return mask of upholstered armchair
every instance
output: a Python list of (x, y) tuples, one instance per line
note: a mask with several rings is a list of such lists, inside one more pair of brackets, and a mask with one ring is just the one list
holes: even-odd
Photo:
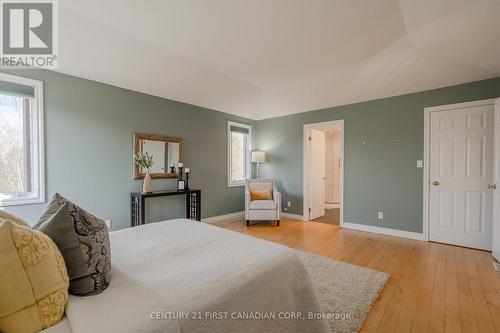
[(281, 210), (281, 196), (277, 189), (275, 181), (272, 179), (252, 179), (246, 181), (245, 196), (245, 218), (248, 227), (251, 220), (276, 220), (279, 227)]

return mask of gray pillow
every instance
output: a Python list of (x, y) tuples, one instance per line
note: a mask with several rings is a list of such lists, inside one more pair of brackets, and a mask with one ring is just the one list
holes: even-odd
[(51, 238), (58, 247), (64, 258), (70, 280), (69, 293), (78, 296), (83, 296), (99, 294), (107, 288), (110, 282), (111, 260), (108, 230), (104, 221), (92, 215), (58, 194), (55, 195), (47, 209), (38, 222), (33, 228), (42, 231)]

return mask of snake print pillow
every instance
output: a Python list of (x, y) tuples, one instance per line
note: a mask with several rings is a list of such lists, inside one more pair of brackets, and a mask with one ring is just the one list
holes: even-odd
[(79, 296), (85, 296), (99, 294), (107, 288), (110, 282), (111, 260), (109, 237), (105, 222), (98, 218), (56, 193), (46, 211), (39, 220), (38, 224), (33, 228), (43, 232), (49, 236), (58, 247), (64, 258), (70, 280), (69, 293)]

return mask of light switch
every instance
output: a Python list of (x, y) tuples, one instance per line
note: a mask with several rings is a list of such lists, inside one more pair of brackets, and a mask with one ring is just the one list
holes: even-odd
[(423, 168), (423, 160), (417, 160), (417, 168)]

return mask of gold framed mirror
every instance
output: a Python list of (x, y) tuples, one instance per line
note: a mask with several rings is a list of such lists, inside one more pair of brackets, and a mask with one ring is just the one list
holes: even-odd
[[(153, 156), (153, 164), (149, 171), (152, 178), (178, 178), (177, 165), (179, 163), (183, 163), (183, 143), (181, 138), (161, 135), (138, 133), (134, 133), (134, 147), (133, 151), (134, 155), (138, 153), (148, 153)], [(134, 162), (134, 179), (143, 179), (145, 175), (145, 170)], [(172, 166), (175, 167), (174, 172), (172, 172)]]

